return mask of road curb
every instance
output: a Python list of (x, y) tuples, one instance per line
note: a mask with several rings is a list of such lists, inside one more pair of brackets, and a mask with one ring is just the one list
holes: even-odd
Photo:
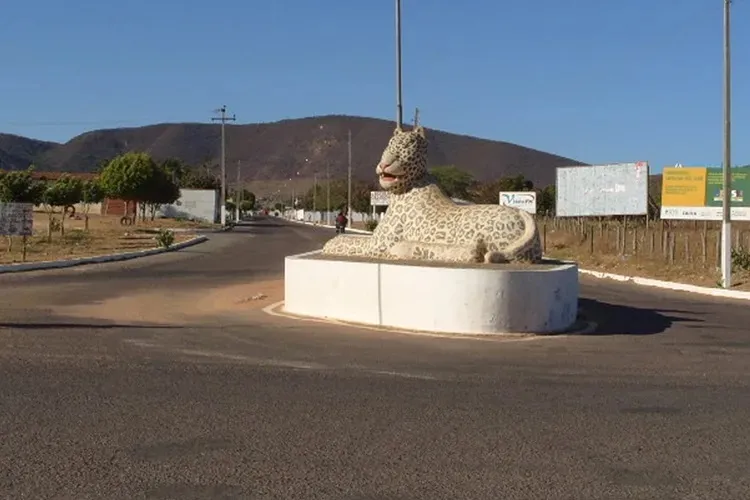
[(146, 230), (141, 230), (142, 232), (146, 232), (147, 234), (156, 233), (160, 231), (169, 231), (175, 233), (199, 233), (199, 234), (224, 232), (230, 230), (230, 227), (224, 228), (206, 229), (208, 228), (174, 228), (167, 227), (163, 228), (149, 228)]
[(16, 264), (0, 265), (0, 274), (52, 269), (58, 269), (84, 265), (129, 260), (169, 252), (177, 251), (203, 242), (208, 240), (208, 236), (200, 235), (186, 241), (175, 244), (168, 248), (152, 248), (143, 250), (96, 256), (54, 261), (32, 262), (28, 263)]
[[(357, 329), (422, 337), (436, 338), (450, 340), (461, 340), (495, 342), (499, 343), (508, 342), (540, 341), (547, 339), (557, 339), (584, 333), (590, 333), (589, 328), (590, 323), (586, 324), (587, 328), (573, 331), (569, 330), (555, 334), (511, 333), (489, 334), (473, 334), (445, 333), (403, 329), (392, 327), (358, 323), (333, 319), (299, 315), (287, 312), (282, 309), (285, 301), (281, 300), (260, 309), (267, 315), (293, 320), (326, 324)], [(595, 329), (597, 325), (593, 324)]]
[(743, 300), (750, 300), (750, 292), (746, 291), (730, 290), (722, 288), (713, 288), (674, 282), (664, 281), (648, 278), (615, 274), (592, 270), (579, 269), (579, 273), (597, 278), (629, 283), (641, 286), (678, 291), (722, 298), (727, 298)]
[[(607, 279), (636, 285), (668, 290), (686, 292), (701, 295), (742, 300), (750, 300), (750, 291), (727, 290), (722, 288), (714, 288), (660, 280), (649, 278), (621, 275), (579, 268), (579, 273), (585, 275), (600, 279)], [(300, 221), (289, 219), (285, 219), (297, 223), (315, 227), (330, 228), (336, 227), (320, 224), (315, 224), (305, 221)], [(361, 234), (372, 234), (372, 232), (355, 229), (350, 229), (346, 231)]]

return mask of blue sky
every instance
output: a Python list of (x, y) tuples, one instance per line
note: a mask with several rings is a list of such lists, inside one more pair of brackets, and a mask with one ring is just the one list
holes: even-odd
[[(87, 130), (163, 122), (210, 121), (212, 110), (225, 103), (242, 124), (333, 113), (389, 118), (395, 117), (394, 1), (388, 0), (130, 0), (121, 3), (96, 0), (4, 0), (2, 10), (0, 53), (2, 57), (0, 131), (61, 142)], [(678, 162), (687, 165), (720, 165), (722, 154), (722, 0), (402, 0), (405, 117), (418, 107), (425, 127), (521, 144), (592, 163), (648, 160), (655, 171)], [(733, 164), (750, 163), (750, 0), (733, 0)]]

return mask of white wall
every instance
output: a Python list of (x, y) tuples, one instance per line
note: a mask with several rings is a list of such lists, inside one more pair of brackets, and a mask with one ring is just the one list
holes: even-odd
[(524, 269), (505, 269), (497, 267), (445, 267), (409, 265), (396, 262), (365, 262), (311, 258), (312, 253), (285, 257), (285, 310), (298, 315), (318, 317), (389, 327), (447, 333), (484, 334), (513, 333), (545, 333), (566, 330), (576, 321), (578, 302), (578, 272), (575, 264)]
[(220, 196), (218, 190), (184, 189), (180, 189), (181, 197), (173, 204), (166, 204), (161, 206), (157, 212), (158, 216), (173, 218), (184, 218), (203, 221), (212, 223), (218, 221), (220, 217), (219, 211), (220, 203)]

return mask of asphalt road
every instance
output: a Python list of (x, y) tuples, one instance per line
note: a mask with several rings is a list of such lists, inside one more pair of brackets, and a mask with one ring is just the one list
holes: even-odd
[[(518, 341), (433, 338), (350, 328), (267, 316), (257, 307), (201, 313), (194, 294), (279, 277), (285, 255), (318, 248), (333, 232), (268, 220), (212, 236), (210, 241), (183, 251), (130, 262), (0, 276), (0, 498), (19, 499), (230, 499), (239, 498), (318, 499), (750, 499), (750, 313), (745, 303), (672, 293), (582, 278), (582, 308), (601, 325), (593, 335), (549, 337)], [(132, 296), (134, 306), (120, 309), (117, 321), (64, 313), (77, 307), (93, 311)], [(199, 311), (188, 321), (176, 321), (161, 303)]]

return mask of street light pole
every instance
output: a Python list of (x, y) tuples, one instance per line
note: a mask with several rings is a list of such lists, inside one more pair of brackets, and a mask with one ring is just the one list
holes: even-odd
[(723, 213), (721, 259), (722, 283), (724, 288), (730, 288), (732, 271), (731, 252), (731, 64), (730, 41), (730, 12), (731, 0), (724, 0), (724, 129), (723, 174), (723, 190), (722, 209)]
[(401, 59), (402, 53), (401, 30), (401, 0), (396, 0), (396, 58), (397, 68), (396, 67), (397, 76), (397, 128), (401, 128), (403, 121), (402, 92), (402, 68)]
[(351, 129), (348, 132), (348, 179), (347, 202), (347, 215), (351, 222), (352, 214), (352, 144)]
[(317, 210), (317, 173), (315, 173), (314, 175), (314, 179), (313, 200), (313, 212), (315, 215), (316, 220), (317, 218), (318, 213)]
[(226, 227), (226, 172), (225, 157), (226, 153), (225, 128), (226, 121), (235, 121), (237, 116), (228, 117), (226, 113), (226, 105), (224, 105), (216, 111), (222, 115), (219, 117), (212, 117), (212, 121), (221, 121), (221, 177), (220, 214), (222, 227)]
[(239, 159), (237, 162), (237, 181), (235, 201), (235, 221), (238, 222), (240, 221), (241, 205), (242, 201), (243, 191), (241, 184), (241, 162)]

